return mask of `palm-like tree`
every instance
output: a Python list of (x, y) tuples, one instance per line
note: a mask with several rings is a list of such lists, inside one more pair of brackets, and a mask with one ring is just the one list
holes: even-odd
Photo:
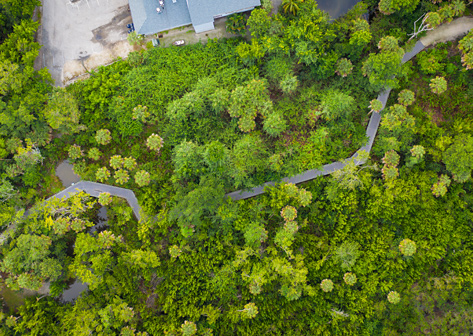
[(288, 11), (294, 15), (296, 15), (296, 14), (299, 9), (299, 4), (303, 2), (303, 0), (283, 0), (283, 8), (285, 13), (289, 12)]

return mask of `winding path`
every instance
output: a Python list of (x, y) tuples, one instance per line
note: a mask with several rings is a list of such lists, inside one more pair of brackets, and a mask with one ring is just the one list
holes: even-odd
[[(411, 51), (405, 53), (402, 60), (402, 65), (411, 59), (424, 49), (430, 45), (449, 40), (453, 40), (473, 29), (473, 18), (467, 17), (461, 17), (448, 24), (445, 24), (427, 33), (427, 35), (419, 40)], [(296, 184), (308, 181), (320, 176), (328, 175), (345, 167), (346, 163), (340, 161), (324, 165), (321, 170), (314, 169), (306, 171), (300, 174), (290, 177), (283, 178), (280, 182), (286, 182)], [(381, 119), (380, 113), (373, 112), (366, 130), (366, 137), (369, 139), (367, 144), (363, 146), (351, 157), (347, 160), (355, 159), (356, 165), (361, 165), (365, 161), (357, 161), (358, 152), (363, 151), (370, 153)], [(272, 181), (250, 189), (251, 190), (238, 190), (225, 195), (235, 200), (240, 200), (249, 198), (265, 193), (265, 186), (274, 186), (276, 182)], [(377, 99), (382, 102), (383, 106), (380, 112), (385, 108), (391, 89), (385, 91), (380, 93)]]
[(117, 187), (105, 184), (93, 182), (85, 181), (81, 181), (48, 198), (48, 200), (52, 198), (67, 199), (77, 193), (83, 191), (91, 196), (98, 197), (100, 193), (107, 192), (114, 196), (120, 197), (126, 199), (133, 210), (134, 214), (138, 220), (141, 220), (141, 208), (139, 204), (133, 191), (129, 189)]
[[(82, 191), (94, 197), (98, 197), (103, 192), (107, 192), (114, 196), (125, 198), (132, 209), (135, 216), (140, 222), (141, 218), (141, 208), (133, 191), (132, 190), (99, 183), (86, 181), (79, 181), (79, 182), (50, 197), (47, 200), (54, 198), (63, 199), (65, 200)], [(0, 236), (0, 245), (2, 245), (7, 239), (10, 234), (10, 232), (16, 230), (16, 224), (14, 223), (9, 226)], [(28, 216), (28, 211), (26, 211), (24, 216)]]

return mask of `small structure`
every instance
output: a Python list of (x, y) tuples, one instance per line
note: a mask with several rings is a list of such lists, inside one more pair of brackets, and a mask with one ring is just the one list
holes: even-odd
[[(156, 0), (129, 0), (129, 4), (135, 28), (138, 34), (145, 35), (153, 34), (175, 28), (192, 24), (196, 33), (200, 33), (214, 29), (214, 19), (232, 14), (251, 10), (260, 5), (260, 0)], [(161, 11), (157, 11), (160, 7)]]

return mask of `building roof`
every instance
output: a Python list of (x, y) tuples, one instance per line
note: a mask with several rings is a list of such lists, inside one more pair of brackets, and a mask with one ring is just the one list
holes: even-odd
[(175, 3), (171, 0), (165, 0), (164, 9), (162, 13), (157, 13), (156, 9), (159, 5), (157, 0), (129, 0), (129, 3), (135, 29), (140, 34), (148, 35), (182, 26), (193, 24), (195, 26), (211, 23), (213, 24), (214, 17), (227, 15), (235, 12), (239, 12), (252, 9), (256, 6), (260, 6), (260, 0), (175, 0)]
[(129, 0), (129, 3), (135, 29), (140, 34), (147, 35), (190, 24), (192, 23), (186, 1), (184, 0), (178, 0), (174, 3), (170, 0), (165, 1), (165, 7), (162, 13), (157, 13), (156, 9), (159, 5), (157, 0)]
[(209, 22), (213, 22), (215, 16), (224, 16), (235, 12), (239, 12), (252, 9), (256, 6), (260, 6), (260, 0), (187, 0), (189, 11), (193, 26), (204, 24)]

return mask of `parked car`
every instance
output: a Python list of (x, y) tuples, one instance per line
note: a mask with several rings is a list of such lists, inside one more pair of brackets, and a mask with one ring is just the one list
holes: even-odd
[(185, 40), (176, 40), (178, 41), (174, 41), (172, 44), (176, 46), (181, 46), (185, 45)]

